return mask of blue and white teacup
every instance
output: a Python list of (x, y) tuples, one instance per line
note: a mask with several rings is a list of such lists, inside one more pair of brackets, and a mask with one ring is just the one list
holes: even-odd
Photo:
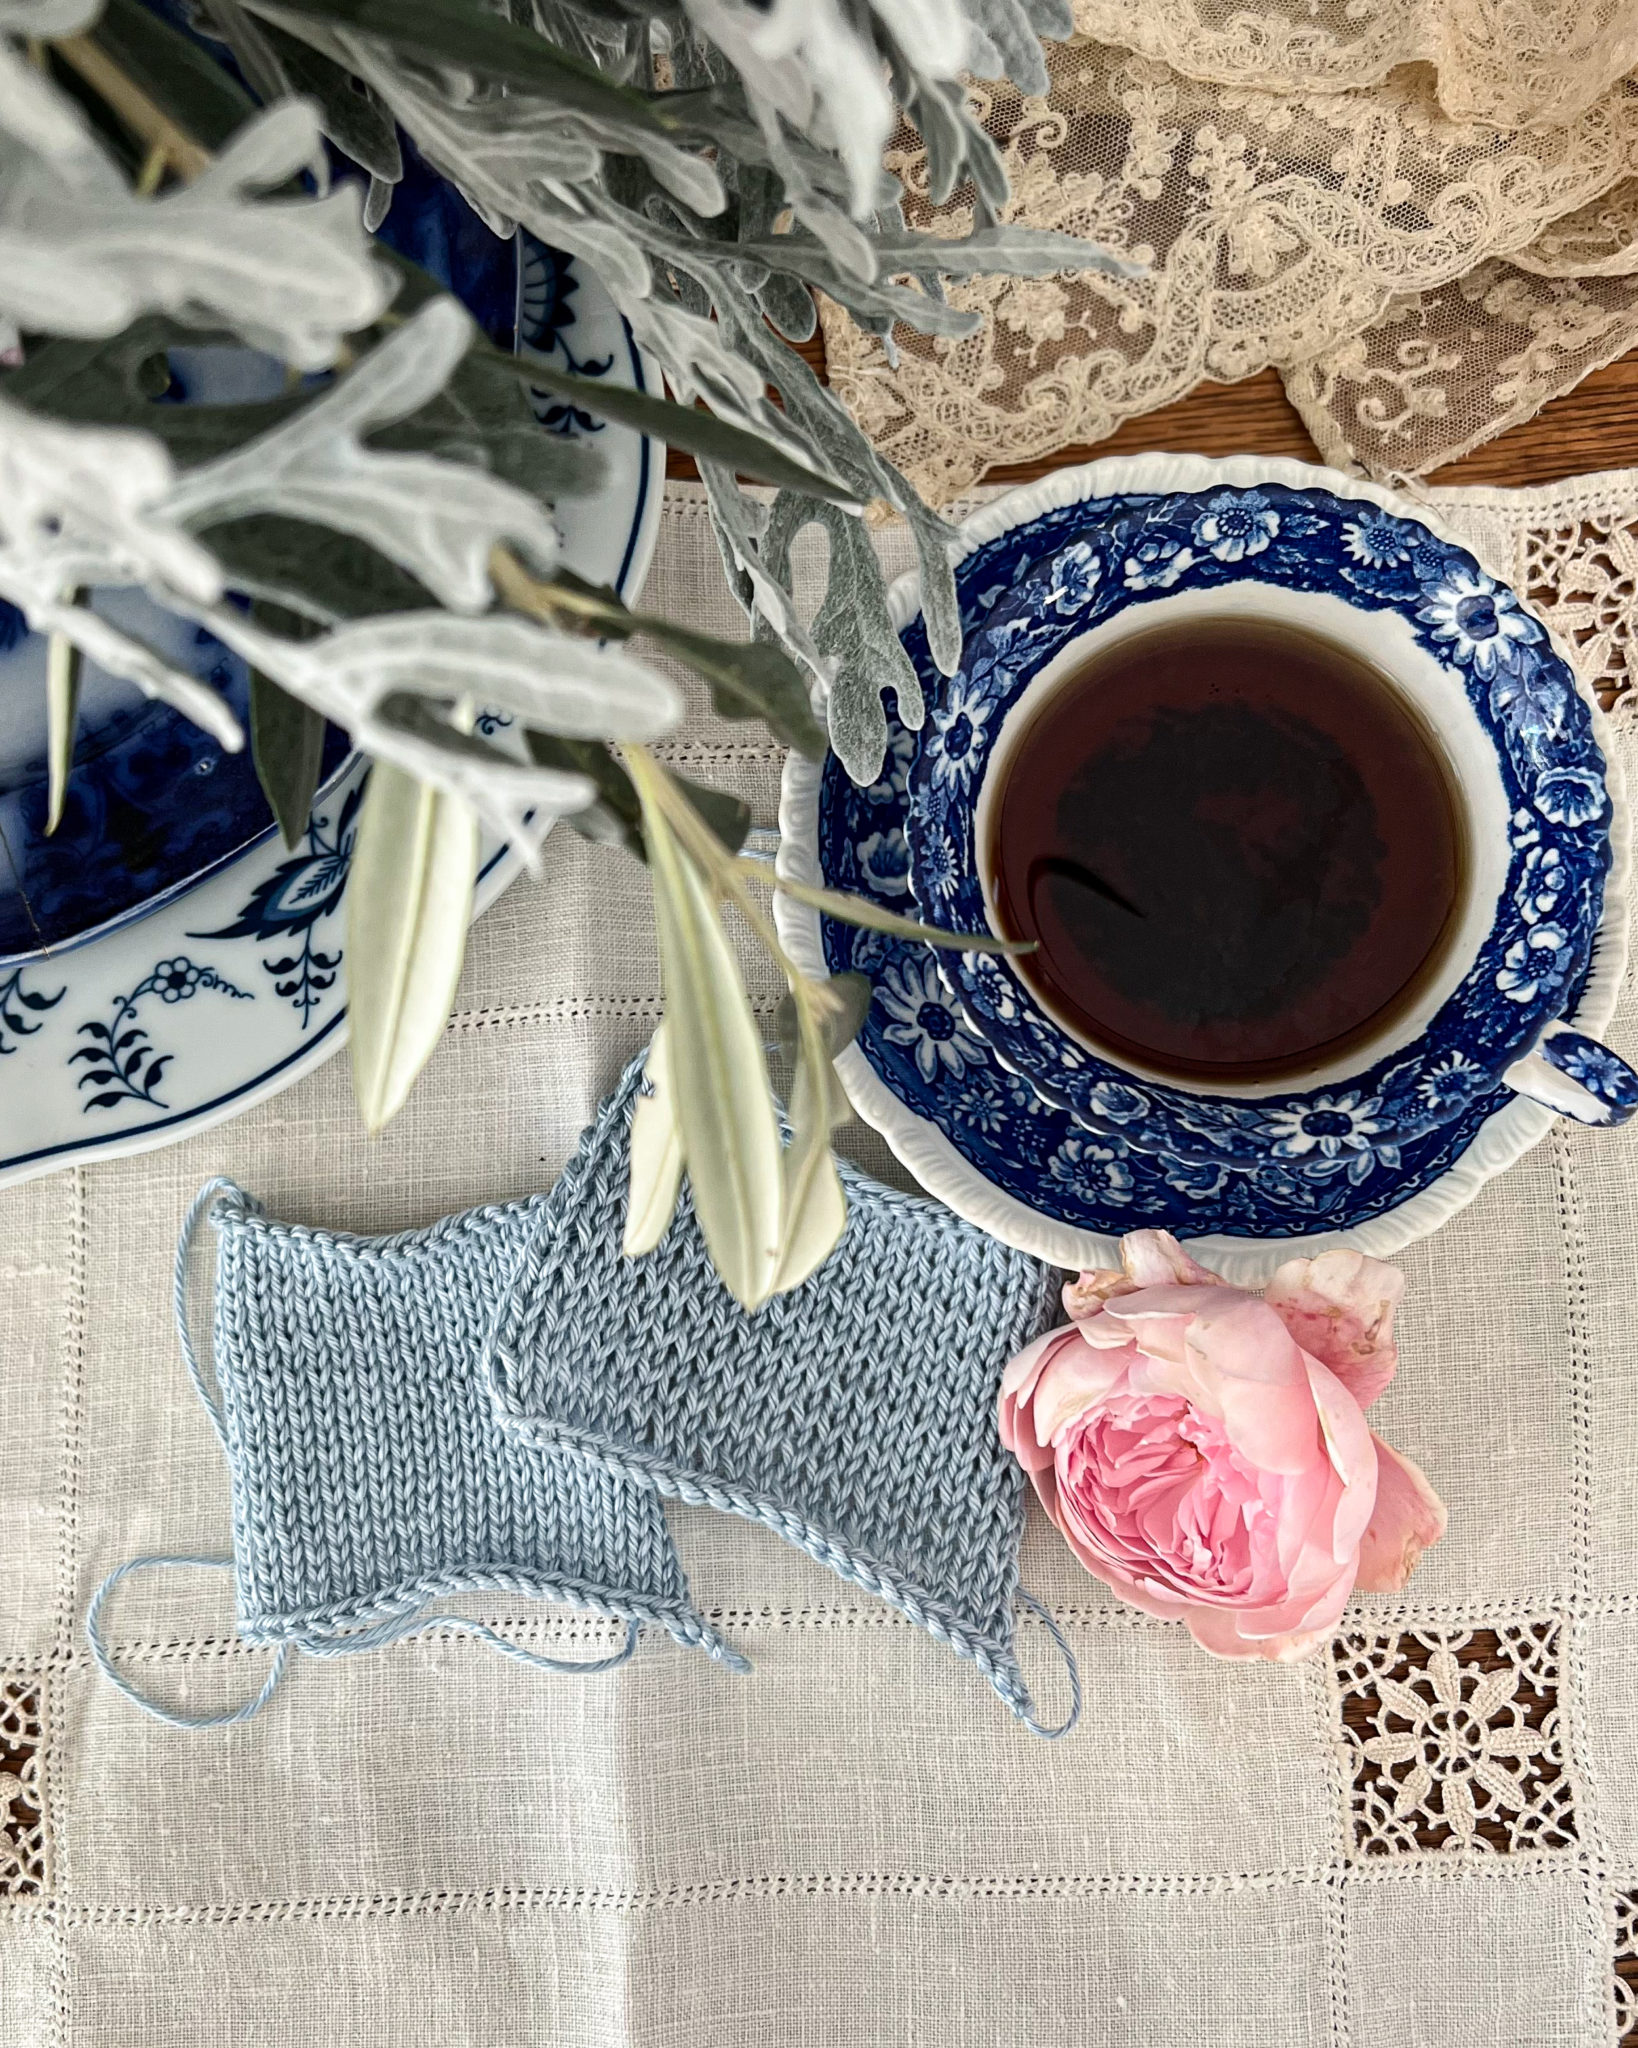
[[(1375, 1041), (1282, 1082), (1195, 1086), (1116, 1056), (1052, 1009), (1006, 956), (940, 951), (940, 968), (973, 1030), (1046, 1101), (1097, 1133), (1170, 1160), (1255, 1169), (1324, 1155), (1361, 1171), (1484, 1101), (1517, 1094), (1593, 1125), (1618, 1125), (1638, 1110), (1638, 1073), (1576, 1022), (1591, 977), (1607, 984), (1625, 937), (1605, 917), (1607, 893), (1621, 894), (1629, 835), (1624, 801), (1600, 740), (1600, 713), (1539, 621), (1463, 547), (1411, 504), (1368, 487), (1326, 488), (1322, 472), (1245, 460), (1218, 466), (1208, 488), (1134, 492), (1088, 505), (1085, 526), (1059, 526), (1049, 556), (1031, 558), (967, 644), (959, 671), (935, 694), (908, 773), (906, 829), (912, 890), (928, 921), (971, 933), (1000, 930), (985, 855), (989, 820), (1013, 745), (1045, 696), (1124, 636), (1174, 622), (1230, 617), (1278, 622), (1327, 639), (1385, 671), (1441, 740), (1470, 851), (1452, 939), (1437, 975)], [(1187, 457), (1157, 461), (1189, 474)]]

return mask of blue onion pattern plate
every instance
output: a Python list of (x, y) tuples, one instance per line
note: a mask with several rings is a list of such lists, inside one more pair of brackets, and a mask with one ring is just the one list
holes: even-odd
[(1502, 1075), (1580, 993), (1602, 914), (1611, 807), (1591, 712), (1542, 627), (1462, 547), (1376, 505), (1271, 484), (1084, 505), (1085, 519), (976, 621), (957, 674), (938, 677), (917, 625), (906, 635), (930, 704), (907, 777), (907, 836), (911, 887), (928, 921), (959, 932), (990, 930), (974, 845), (976, 807), (1003, 723), (1047, 663), (1090, 630), (1136, 608), (1254, 580), (1261, 587), (1341, 598), (1357, 610), (1399, 616), (1417, 644), (1457, 678), (1502, 775), (1512, 859), (1491, 929), (1469, 969), (1419, 1036), (1339, 1084), (1254, 1098), (1142, 1083), (1087, 1049), (1052, 1019), (1007, 958), (943, 951), (938, 964), (974, 1030), (1053, 1102), (1110, 1143), (1164, 1155), (1197, 1177), (1238, 1174), (1237, 1212), (1253, 1183), (1268, 1226), (1294, 1206), (1311, 1213), (1317, 1184), (1352, 1221), (1382, 1200), (1411, 1143), (1451, 1120), (1496, 1108)]
[[(817, 974), (861, 970), (876, 986), (864, 1029), (837, 1065), (854, 1104), (928, 1190), (1003, 1239), (1064, 1265), (1108, 1263), (1120, 1232), (1158, 1225), (1205, 1246), (1230, 1277), (1254, 1279), (1294, 1248), (1346, 1242), (1383, 1256), (1435, 1227), (1552, 1127), (1552, 1111), (1500, 1089), (1471, 1091), (1447, 1118), (1397, 1147), (1362, 1142), (1356, 1103), (1312, 1104), (1313, 1127), (1291, 1126), (1283, 1155), (1247, 1170), (1219, 1147), (1196, 1142), (1171, 1158), (1135, 1144), (1133, 1127), (1149, 1115), (1148, 1090), (1111, 1077), (1092, 1104), (1097, 1130), (1045, 1098), (996, 1054), (939, 968), (959, 958), (832, 920), (779, 897), (780, 933), (798, 964)], [(1171, 495), (1254, 488), (1328, 492), (1368, 514), (1410, 511), (1386, 493), (1324, 469), (1274, 460), (1149, 456), (1061, 472), (993, 503), (965, 526), (957, 582), (969, 648), (1056, 556), (1125, 522), (1140, 576), (1165, 576), (1168, 537), (1139, 530), (1149, 508)], [(890, 718), (890, 748), (880, 779), (858, 789), (833, 759), (820, 768), (788, 761), (781, 814), (781, 866), (795, 878), (855, 891), (901, 914), (916, 914), (906, 833), (908, 785), (919, 740)], [(1611, 1015), (1625, 959), (1625, 829), (1616, 833), (1597, 940), (1569, 965), (1552, 1010), (1595, 1034)], [(911, 578), (895, 589), (895, 616), (929, 695), (948, 689), (928, 659)], [(1565, 715), (1579, 723), (1587, 701), (1580, 693)]]
[[(62, 955), (0, 965), (0, 1185), (70, 1163), (148, 1149), (207, 1127), (282, 1089), (336, 1051), (346, 1041), (345, 890), (366, 766), (354, 761), (321, 793), (301, 844), (293, 851), (269, 831), (184, 893)], [(522, 346), (546, 359), (628, 387), (655, 389), (653, 373), (600, 282), (576, 263), (526, 239), (502, 243), (483, 230), (497, 272), (483, 284), (515, 310)], [(536, 408), (543, 432), (596, 435), (606, 462), (602, 489), (559, 509), (566, 562), (581, 575), (635, 598), (652, 554), (661, 503), (664, 448), (631, 430), (577, 411), (570, 417), (541, 395)], [(513, 879), (521, 863), (502, 845), (486, 839), (476, 906), (481, 912)]]

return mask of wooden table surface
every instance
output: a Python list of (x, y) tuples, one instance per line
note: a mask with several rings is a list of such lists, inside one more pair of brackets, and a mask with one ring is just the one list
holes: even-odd
[[(1441, 484), (1538, 485), (1591, 470), (1638, 465), (1638, 350), (1591, 375), (1532, 419), (1487, 443), (1459, 462), (1433, 473), (1428, 481)], [(1246, 452), (1319, 460), (1318, 451), (1272, 369), (1233, 385), (1205, 383), (1174, 404), (1131, 420), (1100, 444), (1070, 446), (1045, 459), (993, 469), (989, 482), (1023, 482), (1067, 464), (1102, 456), (1158, 449), (1218, 455)], [(672, 455), (667, 475), (692, 478), (696, 473), (690, 457)], [(816, 343), (802, 352), (822, 370), (822, 354)]]

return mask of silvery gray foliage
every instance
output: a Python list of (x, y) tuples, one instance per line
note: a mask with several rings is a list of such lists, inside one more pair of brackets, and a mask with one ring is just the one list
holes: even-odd
[(343, 337), (373, 322), (392, 297), (392, 280), (370, 256), (356, 190), (343, 186), (321, 199), (260, 202), (253, 195), (282, 185), (306, 165), (319, 141), (315, 115), (304, 102), (283, 102), (248, 122), (214, 164), (193, 183), (149, 201), (135, 195), (73, 106), (15, 52), (0, 45), (0, 308), (20, 329), (81, 336), (111, 336), (144, 312), (158, 311), (226, 327), (304, 371), (332, 364)]
[[(591, 800), (589, 781), (511, 758), (470, 734), (453, 702), (470, 699), (576, 739), (650, 739), (675, 721), (681, 706), (671, 683), (630, 656), (497, 612), (473, 618), (492, 601), (487, 562), (503, 542), (539, 573), (556, 559), (557, 530), (539, 499), (478, 467), (410, 449), (367, 448), (362, 435), (417, 414), (417, 433), (434, 433), (442, 406), (456, 435), (475, 415), (453, 399), (452, 379), (476, 332), (461, 306), (439, 295), (323, 393), (234, 449), (180, 473), (160, 439), (138, 428), (53, 418), (0, 394), (0, 591), (43, 630), (180, 709), (235, 751), (246, 737), (221, 695), (75, 599), (85, 588), (141, 586), (163, 607), (202, 622), (294, 697), (347, 727), (358, 745), (468, 804), (501, 834), (530, 847), (554, 817)], [(100, 338), (156, 311), (275, 345), (289, 364), (319, 367), (385, 309), (397, 279), (368, 253), (354, 188), (321, 201), (253, 196), (303, 164), (317, 133), (311, 107), (286, 101), (247, 124), (209, 170), (174, 195), (139, 201), (73, 105), (0, 37), (0, 305), (15, 304), (29, 328)], [(364, 539), (451, 610), (393, 612), (298, 641), (274, 634), (223, 599), (257, 579), (227, 573), (208, 541), (213, 527), (267, 517)], [(95, 270), (100, 290), (79, 307), (56, 305), (53, 265), (66, 252), (65, 273)], [(111, 369), (105, 398), (116, 419), (130, 416), (130, 398)], [(242, 267), (261, 261), (271, 268), (247, 284)]]
[(339, 627), (317, 640), (295, 641), (268, 632), (236, 610), (220, 606), (201, 615), (215, 634), (291, 694), (345, 727), (367, 753), (467, 802), (498, 835), (531, 852), (556, 818), (590, 804), (596, 792), (589, 780), (507, 756), (462, 731), (460, 720), (445, 715), (452, 677), (459, 677), (472, 702), (571, 738), (647, 741), (670, 729), (682, 712), (679, 693), (660, 673), (614, 648), (560, 634), (505, 612), (465, 619), (442, 611), (404, 612)]
[(888, 731), (880, 692), (893, 689), (900, 723), (917, 730), (925, 718), (920, 680), (887, 614), (885, 582), (878, 557), (863, 526), (834, 507), (788, 491), (776, 497), (759, 545), (767, 570), (780, 579), (789, 579), (792, 545), (804, 527), (815, 523), (825, 528), (830, 552), (825, 596), (811, 624), (812, 641), (835, 674), (872, 677), (874, 688), (843, 692), (829, 719), (831, 745), (854, 780), (867, 783), (880, 772)]
[[(962, 70), (1011, 75), (1028, 91), (1046, 89), (1039, 35), (1071, 32), (1069, 0), (680, 0), (500, 0), (483, 10), (482, 48), (462, 40), (459, 0), (238, 0), (360, 78), (497, 232), (518, 224), (594, 266), (683, 403), (698, 402), (870, 500), (883, 498), (911, 524), (933, 657), (947, 672), (959, 661), (960, 633), (946, 524), (928, 509), (768, 323), (797, 340), (812, 332), (812, 288), (823, 290), (872, 330), (887, 334), (895, 321), (947, 336), (970, 332), (976, 316), (947, 304), (939, 279), (982, 271), (1035, 275), (1071, 267), (1127, 268), (1092, 243), (997, 222), (1007, 189), (1000, 157), (965, 101)], [(873, 776), (869, 735), (883, 730), (875, 658), (892, 637), (882, 593), (856, 572), (848, 589), (870, 618), (826, 652), (759, 551), (760, 510), (721, 470), (708, 474), (719, 543), (741, 602), (829, 691), (829, 714), (851, 772)], [(956, 242), (907, 233), (881, 155), (902, 109), (923, 129), (936, 197), (972, 181), (976, 227)], [(610, 84), (602, 98), (581, 77), (558, 79), (538, 38), (598, 67)], [(666, 53), (675, 90), (642, 94), (652, 49)], [(852, 545), (832, 549), (838, 567), (857, 560)]]
[(330, 392), (270, 432), (187, 474), (158, 508), (169, 520), (194, 530), (263, 510), (353, 533), (406, 570), (451, 610), (471, 614), (485, 609), (493, 598), (487, 562), (494, 546), (508, 541), (542, 574), (557, 557), (558, 535), (549, 514), (533, 497), (478, 468), (417, 454), (376, 452), (363, 447), (359, 432), (415, 413), (438, 394), (475, 336), (474, 324), (453, 298), (437, 298), (377, 348)]
[(239, 724), (218, 694), (89, 610), (65, 600), (77, 587), (140, 584), (188, 609), (213, 604), (221, 594), (222, 574), (213, 557), (160, 509), (175, 477), (170, 459), (158, 442), (139, 432), (69, 426), (31, 413), (0, 398), (0, 593), (23, 610), (38, 630), (60, 632), (87, 656), (183, 711), (233, 751), (244, 744)]

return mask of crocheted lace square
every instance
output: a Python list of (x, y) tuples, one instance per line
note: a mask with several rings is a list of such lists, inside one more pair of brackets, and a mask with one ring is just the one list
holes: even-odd
[(482, 1589), (550, 1596), (637, 1621), (658, 1621), (684, 1642), (714, 1644), (696, 1613), (659, 1504), (651, 1492), (571, 1455), (529, 1449), (500, 1428), (478, 1365), (508, 1275), (543, 1215), (542, 1200), (474, 1210), (415, 1233), (374, 1240), (272, 1223), (237, 1191), (218, 1200), (211, 1214), (220, 1236), (213, 1340), (232, 1478), (237, 1620), (245, 1640), (316, 1647), (418, 1612), (438, 1597)]
[(998, 1440), (994, 1408), (1006, 1360), (1052, 1319), (1053, 1271), (989, 1238), (934, 1202), (893, 1192), (844, 1164), (849, 1219), (838, 1249), (806, 1283), (747, 1317), (718, 1280), (686, 1197), (658, 1249), (635, 1261), (621, 1255), (631, 1117), (639, 1076), (634, 1067), (593, 1124), (536, 1220), (495, 1332), (488, 1366), (501, 1415), (522, 1442), (581, 1451), (600, 1470), (643, 1480), (663, 1493), (760, 1520), (846, 1578), (879, 1593), (983, 1670), (1014, 1711), (1031, 1720), (1030, 1698), (1013, 1651), (1017, 1556), (1024, 1512), (1021, 1474)]

